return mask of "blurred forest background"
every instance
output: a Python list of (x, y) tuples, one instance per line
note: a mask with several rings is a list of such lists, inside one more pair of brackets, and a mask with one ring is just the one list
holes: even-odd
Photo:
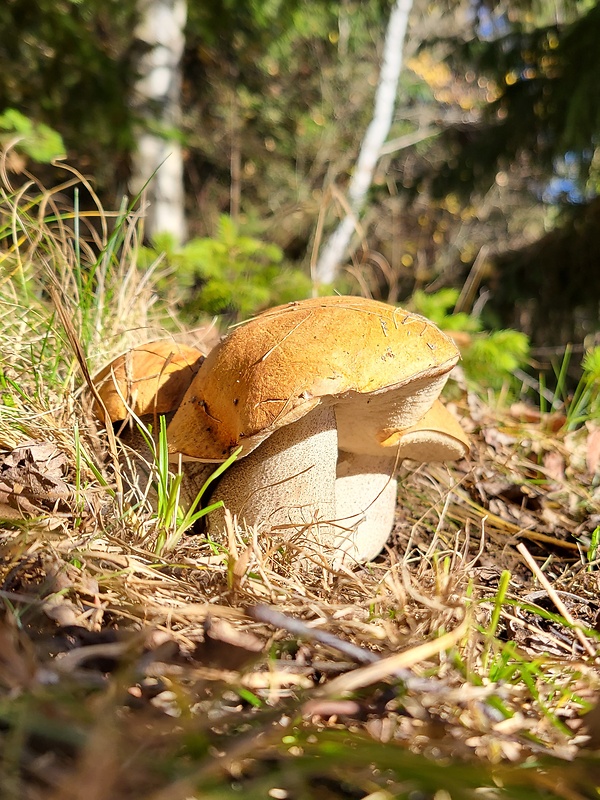
[[(138, 0), (7, 0), (0, 5), (0, 143), (12, 147), (6, 166), (15, 187), (32, 172), (48, 185), (69, 177), (49, 164), (57, 156), (90, 177), (105, 208), (116, 208), (135, 197), (139, 184), (139, 157), (145, 142), (161, 140), (175, 172), (182, 163), (184, 219), (165, 234), (148, 218), (141, 269), (161, 257), (159, 288), (189, 322), (215, 312), (233, 320), (275, 303), (307, 296), (315, 289), (317, 253), (348, 209), (346, 193), (364, 134), (372, 118), (392, 0)], [(317, 289), (367, 294), (396, 304), (415, 296), (417, 309), (436, 317), (457, 310), (484, 329), (514, 328), (528, 334), (540, 364), (571, 342), (582, 349), (597, 339), (600, 291), (600, 5), (586, 0), (507, 0), (500, 2), (413, 0), (405, 40), (396, 42), (404, 56), (392, 126), (379, 158), (367, 202), (334, 285)], [(148, 54), (156, 44), (147, 30), (149, 17), (176, 37), (169, 88), (164, 97), (143, 95)]]

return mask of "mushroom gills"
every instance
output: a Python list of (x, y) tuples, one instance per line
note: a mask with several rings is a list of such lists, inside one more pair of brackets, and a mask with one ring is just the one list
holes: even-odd
[[(303, 543), (311, 543), (323, 548), (330, 557), (336, 531), (331, 523), (335, 517), (335, 481), (338, 450), (336, 424), (333, 409), (319, 406), (304, 417), (276, 431), (252, 452), (232, 465), (222, 476), (211, 497), (212, 502), (221, 500), (239, 522), (251, 526), (257, 526), (264, 531), (302, 532)], [(218, 508), (209, 516), (208, 525), (209, 533), (218, 533), (224, 527), (224, 511)]]
[(377, 556), (384, 546), (392, 531), (397, 497), (397, 480), (395, 476), (396, 458), (387, 456), (361, 455), (340, 451), (338, 460), (335, 490), (336, 506), (336, 558), (334, 565), (366, 562)]

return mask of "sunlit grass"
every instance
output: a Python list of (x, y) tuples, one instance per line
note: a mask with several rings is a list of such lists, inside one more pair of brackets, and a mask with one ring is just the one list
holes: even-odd
[[(180, 491), (183, 478), (181, 467), (177, 474), (173, 474), (173, 466), (169, 459), (165, 418), (161, 417), (159, 421), (160, 427), (157, 445), (155, 449), (155, 463), (157, 475), (157, 507), (156, 514), (158, 531), (155, 548), (157, 555), (165, 555), (175, 548), (185, 533), (189, 531), (205, 516), (223, 506), (222, 500), (202, 507), (201, 503), (209, 488), (235, 461), (241, 450), (240, 447), (222, 463), (218, 465), (199, 489), (188, 509), (182, 510), (180, 500)], [(146, 441), (151, 448), (154, 444), (151, 436)]]
[[(0, 206), (0, 456), (29, 440), (53, 443), (69, 460), (62, 479), (71, 491), (67, 512), (45, 500), (38, 516), (8, 520), (2, 527), (0, 658), (0, 793), (3, 800), (82, 799), (93, 785), (96, 800), (204, 798), (392, 798), (564, 798), (595, 797), (597, 782), (587, 760), (576, 758), (579, 715), (592, 707), (597, 681), (593, 660), (580, 651), (571, 621), (525, 599), (538, 585), (523, 569), (513, 544), (527, 537), (536, 551), (558, 588), (594, 608), (598, 529), (592, 530), (588, 552), (558, 529), (577, 517), (561, 507), (556, 531), (541, 530), (542, 514), (522, 523), (527, 497), (514, 509), (493, 484), (533, 487), (541, 480), (523, 442), (525, 427), (513, 420), (501, 433), (516, 442), (494, 446), (499, 420), (474, 396), (468, 398), (480, 416), (473, 428), (473, 460), (461, 469), (403, 467), (396, 533), (389, 552), (369, 565), (334, 576), (326, 567), (300, 569), (303, 543), (231, 525), (226, 540), (211, 542), (194, 527), (214, 506), (202, 507), (212, 484), (235, 457), (217, 468), (185, 511), (180, 506), (183, 473), (168, 461), (165, 423), (144, 432), (151, 458), (149, 482), (157, 494), (153, 508), (143, 487), (128, 485), (120, 454), (92, 415), (88, 374), (128, 347), (151, 338), (172, 319), (154, 300), (152, 274), (137, 271), (138, 216), (126, 203), (116, 214), (83, 210), (81, 196), (94, 197), (85, 182), (70, 209), (62, 198), (71, 180), (50, 193), (32, 183), (27, 191), (4, 191)], [(320, 630), (356, 646), (370, 660), (414, 652), (422, 643), (432, 643), (431, 655), (411, 661), (412, 686), (394, 671), (356, 690), (330, 696), (326, 687), (357, 666), (316, 635)], [(571, 399), (573, 426), (590, 418), (598, 403), (593, 351), (580, 392)], [(253, 619), (246, 611), (260, 602), (308, 625), (302, 636)], [(573, 478), (572, 496), (591, 505), (593, 486)], [(549, 624), (563, 650), (549, 655), (545, 638)], [(518, 614), (528, 614), (518, 644), (511, 633)], [(227, 621), (234, 633), (210, 636), (214, 621)], [(599, 640), (590, 617), (581, 630), (594, 647)], [(457, 629), (460, 635), (450, 648), (434, 645)], [(258, 650), (243, 644), (241, 634), (253, 636)], [(529, 439), (548, 434), (535, 427)]]

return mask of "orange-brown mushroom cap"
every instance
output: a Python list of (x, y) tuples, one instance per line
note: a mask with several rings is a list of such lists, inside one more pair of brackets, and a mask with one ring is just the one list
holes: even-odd
[[(196, 348), (177, 343), (170, 339), (164, 339), (151, 342), (134, 348), (119, 356), (95, 375), (93, 379), (111, 421), (116, 422), (124, 420), (132, 413), (138, 416), (155, 413), (161, 414), (175, 411), (204, 360), (204, 354)], [(98, 417), (105, 423), (104, 413), (96, 403), (93, 408)]]
[(188, 458), (221, 462), (240, 444), (245, 456), (278, 428), (297, 420), (321, 403), (335, 405), (341, 447), (351, 450), (344, 442), (353, 427), (364, 426), (364, 436), (378, 453), (382, 447), (377, 437), (382, 429), (401, 430), (415, 424), (431, 406), (459, 355), (455, 343), (427, 319), (399, 308), (365, 298), (336, 296), (300, 301), (266, 311), (233, 331), (209, 353), (184, 397), (168, 429), (169, 450)]

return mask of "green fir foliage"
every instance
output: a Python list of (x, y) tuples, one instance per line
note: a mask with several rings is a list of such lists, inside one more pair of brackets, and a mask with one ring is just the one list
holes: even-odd
[(509, 329), (489, 332), (473, 338), (471, 345), (465, 351), (463, 355), (465, 370), (469, 377), (481, 386), (485, 386), (498, 390), (506, 383), (512, 381), (515, 370), (524, 368), (528, 363), (529, 347), (528, 337), (524, 333)]
[[(510, 18), (504, 8), (487, 12), (487, 24), (493, 32), (485, 38), (476, 28), (466, 41), (449, 40), (449, 61), (459, 74), (470, 68), (490, 77), (497, 85), (499, 97), (487, 105), (483, 118), (473, 123), (447, 127), (444, 144), (455, 154), (439, 172), (433, 186), (436, 193), (444, 194), (450, 186), (456, 191), (471, 192), (474, 184), (488, 185), (493, 182), (497, 168), (527, 152), (549, 177), (566, 154), (578, 168), (580, 187), (584, 187), (590, 176), (595, 151), (594, 142), (600, 129), (600, 84), (597, 79), (600, 62), (600, 50), (596, 44), (600, 35), (600, 3), (574, 5), (558, 24), (551, 8), (523, 15), (518, 23), (515, 10)], [(530, 187), (535, 191), (540, 185)]]
[(459, 291), (454, 288), (446, 287), (434, 293), (427, 293), (422, 290), (417, 290), (413, 293), (411, 304), (419, 313), (428, 318), (440, 327), (446, 330), (460, 330), (468, 332), (476, 332), (481, 330), (481, 322), (479, 318), (463, 312), (453, 313), (452, 310), (459, 299)]
[(145, 259), (157, 259), (162, 253), (171, 273), (169, 283), (175, 278), (183, 317), (191, 321), (197, 320), (200, 315), (225, 315), (234, 320), (246, 318), (267, 307), (307, 297), (310, 293), (311, 283), (305, 274), (284, 264), (282, 251), (278, 246), (241, 233), (239, 227), (230, 217), (223, 215), (219, 220), (215, 237), (194, 238), (181, 248), (176, 248), (169, 236), (157, 237), (152, 248), (145, 251)]
[(59, 132), (75, 165), (92, 166), (97, 187), (105, 187), (115, 181), (133, 145), (132, 126), (132, 110), (128, 100), (130, 88), (135, 78), (135, 55), (132, 34), (137, 16), (136, 0), (40, 0), (34, 4), (27, 0), (0, 3), (0, 29), (3, 33), (0, 45), (0, 112), (16, 108), (28, 118)]
[(564, 401), (567, 413), (567, 424), (570, 429), (577, 427), (588, 420), (600, 421), (600, 345), (587, 350), (581, 363), (582, 375), (573, 393), (566, 394)]
[(497, 390), (513, 382), (514, 371), (527, 366), (529, 351), (528, 337), (522, 332), (511, 330), (482, 331), (482, 323), (479, 317), (462, 312), (451, 313), (459, 297), (458, 289), (444, 288), (437, 292), (429, 294), (421, 290), (415, 292), (412, 299), (412, 306), (417, 312), (426, 316), (446, 331), (462, 331), (472, 334), (471, 343), (462, 350), (463, 366), (468, 379), (478, 386), (484, 386)]
[(49, 163), (55, 159), (65, 157), (65, 146), (59, 133), (43, 123), (36, 123), (14, 108), (9, 108), (0, 115), (0, 143), (4, 146), (16, 140), (15, 147), (34, 160), (40, 163)]

